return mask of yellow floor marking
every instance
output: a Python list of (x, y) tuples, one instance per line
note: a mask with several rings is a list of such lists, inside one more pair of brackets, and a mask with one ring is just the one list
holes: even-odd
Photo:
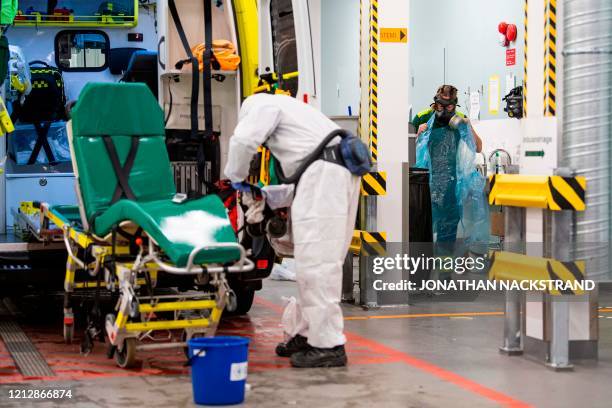
[[(389, 315), (372, 315), (350, 316), (345, 317), (344, 320), (358, 320), (381, 319), (397, 319), (420, 318), (442, 317), (457, 318), (462, 318), (478, 316), (504, 316), (504, 311), (494, 311), (492, 312), (466, 312), (444, 313), (431, 313), (411, 314)], [(612, 313), (612, 308), (600, 308), (597, 312), (604, 313)]]
[(380, 319), (395, 319), (418, 318), (441, 317), (460, 317), (483, 316), (503, 316), (505, 312), (459, 312), (455, 313), (436, 313), (414, 314), (388, 315), (376, 315), (354, 316), (349, 316), (345, 317), (345, 320), (357, 320)]

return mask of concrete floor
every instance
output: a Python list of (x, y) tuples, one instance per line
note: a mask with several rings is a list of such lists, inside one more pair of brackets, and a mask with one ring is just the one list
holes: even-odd
[[(380, 318), (376, 316), (481, 312), (498, 312), (502, 310), (502, 297), (498, 294), (483, 295), (473, 302), (440, 302), (434, 297), (407, 307), (365, 311), (358, 307), (345, 305), (349, 360), (348, 368), (301, 370), (289, 368), (287, 360), (273, 356), (273, 346), (282, 336), (279, 326), (281, 296), (295, 294), (295, 283), (267, 281), (249, 316), (223, 321), (222, 333), (252, 336), (247, 395), (244, 407), (320, 406), (331, 407), (478, 407), (499, 406), (576, 407), (609, 407), (612, 395), (608, 380), (612, 375), (612, 314), (601, 314), (600, 325), (599, 363), (595, 364), (579, 363), (571, 374), (551, 372), (540, 363), (523, 357), (506, 357), (498, 353), (504, 320), (497, 314)], [(0, 369), (0, 406), (55, 406), (76, 403), (83, 407), (139, 406), (162, 407), (193, 406), (189, 375), (181, 366), (182, 356), (143, 356), (142, 369), (127, 371), (114, 369), (99, 356), (79, 357), (77, 347), (62, 345), (59, 337), (44, 337), (34, 324), (23, 329), (35, 336), (35, 342), (57, 373), (63, 372), (57, 367), (69, 360), (81, 363), (89, 361), (89, 368), (76, 372), (65, 370), (58, 380), (24, 380)], [(71, 389), (72, 400), (56, 401), (9, 400), (9, 389)], [(604, 293), (599, 304), (608, 307), (607, 298)], [(105, 372), (95, 371), (103, 364), (107, 364)], [(62, 361), (53, 360), (62, 351)], [(164, 364), (173, 367), (164, 371)]]

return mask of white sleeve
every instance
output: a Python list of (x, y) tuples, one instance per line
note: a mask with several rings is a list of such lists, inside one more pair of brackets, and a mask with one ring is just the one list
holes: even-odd
[(269, 185), (262, 188), (267, 203), (272, 210), (289, 207), (291, 207), (294, 197), (295, 184), (280, 184), (278, 185)]
[(253, 107), (245, 117), (240, 120), (234, 131), (234, 135), (230, 138), (229, 147), (228, 160), (224, 170), (225, 176), (229, 178), (232, 182), (240, 182), (245, 180), (248, 175), (250, 162), (257, 150), (268, 138), (276, 128), (280, 120), (280, 108), (270, 105), (264, 105), (257, 107)]

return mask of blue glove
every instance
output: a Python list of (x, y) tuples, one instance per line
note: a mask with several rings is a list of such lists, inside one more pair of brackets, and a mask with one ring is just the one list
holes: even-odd
[(252, 186), (249, 184), (245, 182), (237, 182), (239, 183), (232, 182), (231, 184), (234, 189), (241, 192), (251, 192), (252, 190)]
[(237, 183), (233, 183), (231, 184), (234, 189), (241, 192), (246, 193), (252, 193), (254, 197), (254, 198), (259, 199), (263, 197), (263, 193), (262, 191), (258, 186), (254, 185), (244, 182), (241, 182)]

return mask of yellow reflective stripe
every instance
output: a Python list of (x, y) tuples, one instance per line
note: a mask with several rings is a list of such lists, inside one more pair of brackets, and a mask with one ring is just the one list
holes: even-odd
[(353, 233), (353, 235), (350, 246), (350, 251), (355, 255), (359, 255), (361, 248), (361, 231), (356, 229)]
[[(98, 285), (97, 281), (85, 281), (83, 282), (78, 282), (74, 284), (75, 288), (80, 288), (78, 289), (87, 288), (94, 288), (98, 287)], [(136, 284), (139, 285), (145, 285), (146, 283), (146, 279), (142, 278), (140, 278), (136, 280)], [(105, 287), (107, 283), (103, 282), (100, 282), (100, 287)]]
[(201, 319), (178, 320), (170, 321), (156, 321), (136, 323), (129, 323), (124, 326), (127, 332), (136, 332), (152, 330), (170, 330), (174, 329), (197, 328), (204, 328), (210, 325), (209, 319), (203, 318)]
[(215, 323), (218, 323), (221, 317), (223, 311), (224, 310), (217, 307), (215, 307), (212, 311), (211, 315), (210, 320)]
[(118, 329), (122, 329), (126, 324), (127, 320), (127, 316), (120, 311), (119, 311), (117, 315), (117, 317), (115, 321), (115, 325)]
[(213, 300), (202, 300), (198, 301), (169, 302), (167, 302), (154, 305), (148, 304), (139, 304), (139, 310), (141, 313), (162, 312), (170, 311), (189, 310), (210, 309), (216, 307), (216, 302)]
[(433, 109), (431, 108), (427, 108), (427, 109), (420, 111), (422, 112), (417, 113), (417, 117), (421, 117), (429, 114), (433, 112)]
[(241, 61), (240, 71), (242, 82), (242, 88), (244, 97), (250, 96), (252, 93), (258, 93), (253, 90), (257, 87), (258, 79), (256, 73), (258, 66), (258, 31), (257, 4), (256, 0), (233, 0), (233, 5), (236, 22), (236, 28), (238, 32), (239, 45)]

